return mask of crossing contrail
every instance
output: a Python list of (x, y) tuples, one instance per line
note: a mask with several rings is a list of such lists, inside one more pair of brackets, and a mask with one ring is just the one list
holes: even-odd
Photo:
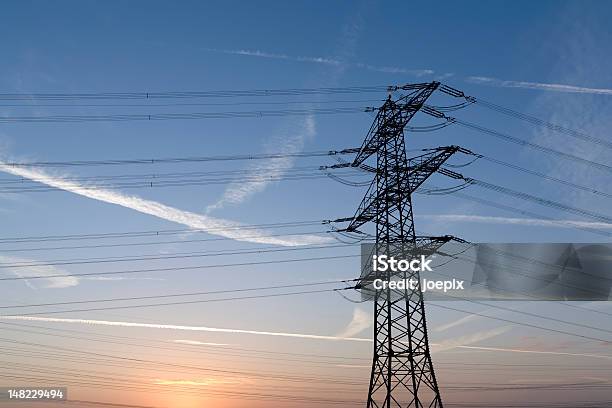
[(498, 87), (512, 88), (533, 89), (537, 90), (558, 92), (587, 94), (606, 95), (612, 95), (612, 89), (608, 88), (597, 88), (577, 86), (564, 84), (521, 81), (505, 80), (496, 78), (477, 76), (466, 77), (467, 82)]
[(128, 195), (120, 192), (99, 188), (94, 185), (84, 185), (55, 176), (42, 171), (18, 166), (12, 166), (0, 161), (0, 171), (31, 180), (45, 185), (99, 201), (124, 207), (162, 219), (184, 225), (191, 228), (201, 230), (216, 235), (240, 241), (285, 246), (294, 246), (326, 243), (330, 238), (310, 235), (299, 235), (288, 237), (269, 237), (270, 233), (263, 230), (251, 229), (247, 231), (240, 230), (242, 224), (232, 221), (199, 214), (179, 209), (151, 200), (144, 199), (134, 195)]

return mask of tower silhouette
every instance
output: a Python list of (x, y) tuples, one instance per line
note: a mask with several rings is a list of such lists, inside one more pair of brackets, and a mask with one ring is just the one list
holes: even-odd
[[(410, 259), (435, 252), (441, 245), (450, 240), (452, 236), (432, 237), (420, 237), (416, 235), (413, 219), (412, 193), (454, 153), (461, 148), (454, 146), (435, 148), (422, 155), (407, 159), (404, 136), (404, 128), (440, 84), (436, 82), (418, 84), (411, 84), (400, 87), (406, 94), (394, 100), (390, 96), (378, 110), (373, 123), (353, 162), (345, 166), (357, 167), (374, 173), (374, 177), (354, 216), (340, 221), (350, 221), (344, 231), (353, 232), (368, 222), (374, 222), (376, 227), (376, 238), (374, 249), (378, 255), (384, 254), (400, 259)], [(412, 290), (408, 287), (402, 290), (386, 288), (374, 291), (374, 349), (367, 403), (367, 408), (443, 407), (442, 401), (435, 375), (429, 348), (423, 296), (419, 286)], [(421, 281), (419, 272), (410, 271), (396, 273), (391, 271), (381, 272), (369, 270), (365, 273), (357, 287), (363, 289), (376, 279), (391, 280), (395, 278)], [(365, 161), (372, 156), (376, 156), (376, 166), (366, 165)]]

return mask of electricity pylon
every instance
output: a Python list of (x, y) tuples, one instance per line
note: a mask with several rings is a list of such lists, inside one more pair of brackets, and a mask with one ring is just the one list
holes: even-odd
[[(378, 110), (375, 120), (353, 162), (344, 166), (359, 167), (376, 174), (354, 216), (336, 221), (351, 221), (344, 231), (353, 232), (366, 223), (373, 221), (376, 226), (375, 253), (404, 259), (431, 254), (453, 237), (416, 237), (413, 219), (412, 193), (454, 153), (460, 150), (459, 146), (440, 147), (428, 153), (409, 159), (406, 155), (404, 135), (404, 128), (440, 84), (436, 82), (407, 85), (400, 88), (410, 92), (393, 101), (390, 96)], [(422, 290), (418, 287), (411, 291), (408, 287), (404, 290), (388, 289), (376, 290), (374, 294), (374, 350), (367, 404), (368, 408), (398, 408), (417, 407), (442, 408), (443, 406), (430, 354)], [(398, 277), (398, 272), (371, 272), (364, 274), (358, 287), (364, 288), (375, 279), (391, 280)], [(401, 272), (400, 279), (415, 279), (421, 283), (419, 272), (410, 271)], [(376, 167), (365, 164), (367, 158), (376, 155)]]

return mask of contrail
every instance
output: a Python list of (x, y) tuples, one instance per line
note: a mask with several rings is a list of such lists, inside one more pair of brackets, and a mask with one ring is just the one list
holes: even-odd
[(438, 215), (420, 215), (417, 217), (443, 221), (466, 222), (476, 222), (494, 224), (501, 224), (520, 225), (544, 227), (569, 228), (575, 228), (612, 229), (612, 223), (569, 220), (550, 220), (526, 218), (501, 217), (489, 216), (466, 215), (458, 214), (440, 214)]
[(84, 185), (48, 174), (42, 171), (16, 166), (12, 166), (0, 161), (0, 171), (24, 178), (55, 188), (66, 191), (95, 200), (117, 205), (196, 229), (205, 231), (209, 233), (240, 241), (286, 246), (294, 246), (316, 244), (328, 242), (329, 238), (309, 235), (300, 235), (289, 237), (268, 237), (269, 233), (262, 230), (249, 229), (247, 233), (239, 229), (242, 225), (236, 222), (182, 210), (136, 196), (100, 188), (93, 185)]
[(227, 49), (222, 49), (206, 48), (207, 51), (232, 55), (237, 55), (255, 57), (273, 59), (287, 60), (301, 62), (306, 62), (323, 64), (327, 65), (338, 66), (344, 63), (338, 59), (325, 57), (290, 56), (286, 54), (274, 53), (257, 50), (237, 49), (233, 50)]
[[(340, 59), (328, 57), (316, 56), (307, 56), (291, 55), (279, 53), (273, 53), (259, 50), (239, 49), (225, 49), (205, 48), (206, 51), (225, 54), (299, 62), (320, 64), (339, 67), (349, 67), (363, 69), (376, 72), (394, 74), (405, 74), (412, 75), (417, 77), (429, 75), (434, 75), (435, 71), (431, 69), (411, 69), (393, 66), (380, 66), (363, 63), (349, 63)], [(612, 89), (608, 88), (596, 88), (554, 83), (549, 83), (507, 80), (497, 78), (482, 76), (469, 76), (465, 78), (466, 82), (498, 87), (531, 89), (556, 92), (589, 94), (602, 95), (612, 95)], [(443, 74), (438, 79), (445, 78), (453, 74)]]
[(236, 55), (272, 59), (320, 64), (325, 65), (339, 67), (352, 67), (377, 72), (393, 74), (404, 74), (413, 75), (418, 77), (428, 75), (433, 75), (436, 71), (429, 69), (414, 69), (392, 66), (380, 66), (363, 63), (351, 63), (337, 58), (317, 56), (300, 56), (277, 53), (273, 53), (259, 50), (237, 49), (233, 50), (229, 49), (223, 49), (205, 48), (206, 51), (232, 55)]
[[(302, 56), (268, 52), (259, 50), (239, 49), (225, 49), (205, 48), (206, 51), (225, 54), (299, 62), (319, 64), (331, 66), (362, 69), (376, 72), (392, 74), (406, 74), (418, 77), (429, 75), (434, 75), (435, 71), (431, 69), (414, 69), (392, 66), (381, 66), (364, 63), (351, 63), (335, 58), (319, 56)], [(556, 92), (589, 94), (602, 95), (612, 95), (612, 89), (608, 88), (596, 88), (554, 83), (549, 83), (507, 80), (497, 78), (482, 76), (469, 76), (464, 79), (467, 82), (498, 87), (512, 88), (531, 89)], [(447, 77), (450, 74), (443, 74), (441, 78)]]
[(434, 331), (439, 332), (447, 330), (451, 328), (459, 326), (479, 318), (479, 316), (475, 314), (470, 314), (472, 315), (467, 315), (451, 322), (443, 325), (441, 325), (435, 328)]
[(506, 352), (521, 353), (538, 354), (561, 355), (565, 356), (588, 357), (600, 359), (608, 359), (612, 360), (612, 356), (606, 355), (583, 353), (570, 353), (566, 352), (544, 351), (533, 350), (517, 349), (513, 349), (493, 347), (469, 346), (461, 346), (460, 348), (468, 349), (472, 349), (484, 351), (493, 351)]
[(9, 320), (20, 320), (59, 323), (66, 323), (92, 325), (121, 327), (144, 328), (186, 331), (213, 332), (223, 333), (244, 334), (269, 336), (323, 340), (363, 342), (372, 342), (372, 339), (350, 337), (330, 336), (310, 334), (261, 331), (237, 329), (219, 328), (200, 326), (172, 325), (166, 324), (138, 323), (133, 322), (111, 321), (83, 319), (56, 318), (25, 316), (0, 316), (0, 319)]
[(482, 331), (452, 339), (444, 340), (438, 343), (431, 344), (433, 353), (451, 350), (457, 348), (463, 348), (468, 347), (467, 345), (475, 343), (495, 337), (496, 337), (508, 331), (510, 327), (500, 327), (487, 331)]
[(174, 343), (190, 345), (194, 345), (213, 346), (231, 346), (231, 344), (227, 343), (226, 343), (204, 342), (192, 340), (188, 340), (178, 339), (177, 340), (173, 340)]
[[(40, 322), (61, 323), (107, 326), (160, 329), (183, 331), (217, 332), (219, 333), (246, 334), (292, 338), (299, 338), (316, 340), (335, 341), (348, 341), (362, 343), (372, 343), (373, 340), (369, 338), (363, 338), (317, 335), (311, 334), (260, 331), (237, 329), (217, 328), (202, 326), (191, 326), (129, 322), (82, 319), (58, 318), (27, 316), (0, 316), (0, 320), (36, 321)], [(610, 359), (612, 360), (612, 356), (595, 354), (531, 350), (467, 345), (453, 341), (453, 348), (482, 351), (494, 351), (505, 352), (571, 356)], [(495, 333), (490, 332), (484, 336), (473, 336), (463, 339), (464, 341), (473, 342), (479, 341)], [(431, 347), (440, 347), (446, 350), (451, 341), (447, 340), (439, 343), (432, 343)], [(184, 343), (185, 339), (180, 341)], [(193, 342), (190, 344), (197, 344)]]
[(538, 90), (559, 92), (606, 95), (612, 95), (612, 89), (606, 88), (596, 88), (576, 86), (563, 84), (520, 81), (504, 80), (496, 78), (477, 76), (471, 76), (466, 78), (467, 82), (499, 87), (513, 88), (534, 89)]
[(285, 174), (287, 170), (293, 167), (295, 160), (291, 155), (300, 152), (304, 145), (305, 141), (315, 136), (315, 121), (313, 116), (310, 115), (305, 118), (297, 131), (292, 130), (276, 137), (267, 143), (266, 152), (280, 152), (288, 155), (284, 157), (278, 157), (268, 160), (264, 163), (259, 162), (252, 164), (249, 168), (254, 174), (250, 181), (246, 182), (234, 182), (228, 185), (222, 196), (216, 203), (209, 205), (206, 209), (207, 214), (214, 210), (222, 208), (227, 204), (236, 205), (245, 202), (253, 195), (262, 191), (272, 182), (271, 179), (275, 179)]

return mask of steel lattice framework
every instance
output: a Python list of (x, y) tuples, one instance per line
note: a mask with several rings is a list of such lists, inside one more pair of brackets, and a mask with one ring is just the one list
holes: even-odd
[[(371, 171), (375, 176), (354, 217), (343, 220), (350, 222), (345, 231), (355, 231), (367, 222), (374, 222), (376, 226), (375, 252), (404, 259), (431, 254), (453, 237), (416, 237), (413, 219), (412, 193), (454, 153), (459, 150), (458, 146), (442, 147), (410, 159), (406, 156), (404, 128), (440, 84), (436, 82), (407, 85), (400, 88), (410, 92), (394, 101), (390, 96), (378, 110), (375, 120), (354, 160), (350, 165)], [(442, 402), (432, 362), (429, 348), (423, 296), (420, 289), (387, 290), (377, 290), (374, 295), (374, 352), (367, 404), (368, 408), (443, 407)], [(395, 278), (420, 280), (419, 272), (402, 272), (403, 277), (389, 271), (364, 274), (358, 287), (363, 287), (377, 278), (388, 280)], [(363, 162), (372, 155), (376, 155), (376, 168), (367, 165)]]

